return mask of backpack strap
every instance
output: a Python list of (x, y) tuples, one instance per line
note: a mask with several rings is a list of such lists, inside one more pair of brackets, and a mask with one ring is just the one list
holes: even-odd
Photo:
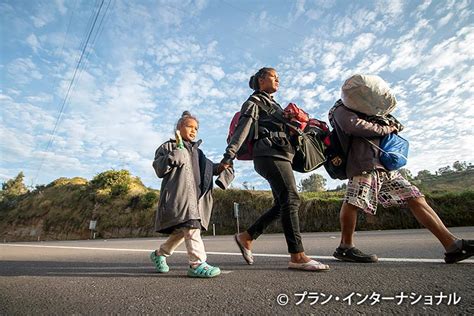
[[(357, 114), (361, 114), (346, 107), (343, 103), (341, 99), (339, 99), (329, 111), (328, 117), (329, 119), (330, 125), (331, 125), (333, 129), (333, 133), (335, 133), (340, 143), (342, 143), (341, 142), (338, 135), (336, 126), (337, 124), (335, 121), (333, 114), (336, 109), (341, 106), (348, 110), (353, 112)], [(342, 150), (347, 157), (349, 153), (352, 146), (353, 139), (353, 135), (349, 135), (349, 140), (347, 146), (347, 150), (346, 150), (341, 146)]]
[[(272, 105), (272, 101), (267, 97), (261, 94), (257, 95), (258, 94), (253, 94), (248, 98), (257, 104), (260, 108), (272, 117), (278, 121), (284, 124), (292, 130), (298, 133), (301, 137), (304, 133), (302, 130), (295, 126), (289, 123), (289, 121), (283, 116), (283, 112)], [(258, 134), (258, 129), (255, 133)]]
[(258, 130), (259, 110), (259, 106), (262, 102), (257, 96), (253, 95), (252, 95), (247, 99), (250, 100), (257, 104), (257, 114), (256, 119), (254, 125), (254, 135), (252, 139), (253, 140), (255, 141), (258, 140)]

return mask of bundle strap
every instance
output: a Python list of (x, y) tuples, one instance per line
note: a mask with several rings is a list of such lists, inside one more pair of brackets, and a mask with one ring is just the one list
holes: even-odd
[(402, 154), (398, 152), (396, 152), (386, 151), (368, 139), (364, 137), (361, 137), (365, 140), (380, 151), (384, 153), (385, 154), (394, 154), (398, 156), (400, 156), (408, 160), (408, 158)]

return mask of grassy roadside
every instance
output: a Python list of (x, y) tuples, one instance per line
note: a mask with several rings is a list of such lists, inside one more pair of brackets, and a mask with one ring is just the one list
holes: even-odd
[[(145, 187), (138, 178), (126, 177), (126, 186), (121, 182), (91, 181), (81, 178), (61, 178), (39, 189), (2, 202), (0, 210), (0, 237), (2, 241), (86, 239), (90, 237), (89, 223), (92, 219), (97, 220), (97, 237), (102, 238), (135, 237), (157, 236), (153, 229), (155, 212), (159, 197), (159, 192)], [(230, 234), (235, 232), (236, 224), (233, 215), (233, 205), (236, 201), (240, 206), (240, 228), (245, 229), (273, 203), (270, 191), (228, 190), (224, 191), (216, 189), (214, 193), (214, 205), (211, 224), (215, 224), (217, 234)], [(302, 232), (339, 231), (338, 217), (343, 192), (309, 192), (301, 194), (300, 223)], [(427, 194), (427, 199), (447, 226), (474, 226), (474, 190), (453, 192), (440, 192)], [(380, 208), (375, 216), (360, 215), (357, 230), (419, 228), (418, 224), (407, 209), (393, 208), (384, 209)], [(281, 232), (281, 223), (277, 222), (266, 230), (270, 233)]]

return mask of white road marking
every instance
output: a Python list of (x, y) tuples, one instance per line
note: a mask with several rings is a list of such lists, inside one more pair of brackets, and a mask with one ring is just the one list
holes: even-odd
[[(119, 275), (140, 276), (147, 276), (154, 275), (158, 276), (162, 274), (158, 273), (146, 273), (124, 272), (101, 272), (96, 271), (92, 272), (48, 272), (45, 274), (50, 275), (63, 275), (67, 273), (67, 275), (75, 275), (79, 276), (88, 275), (111, 275), (115, 276)], [(181, 274), (185, 275), (186, 270), (173, 270), (179, 274)], [(228, 270), (224, 270), (220, 272), (222, 273), (220, 274), (229, 274), (233, 272), (234, 271)], [(82, 269), (84, 269), (81, 267), (75, 267), (75, 270)], [(147, 270), (151, 270), (149, 266)]]
[[(67, 275), (74, 275), (78, 276), (91, 275), (102, 275), (107, 276), (105, 275), (119, 276), (123, 275), (134, 276), (149, 276), (153, 274), (151, 273), (145, 273), (115, 272), (67, 272)], [(66, 274), (63, 272), (48, 272), (45, 274), (50, 275), (60, 275), (62, 276)]]
[[(0, 244), (0, 246), (13, 247), (47, 248), (56, 249), (90, 250), (105, 251), (130, 252), (149, 252), (154, 251), (151, 249), (141, 249), (119, 248), (86, 247), (70, 246), (53, 246), (43, 245), (21, 244)], [(435, 263), (444, 263), (444, 260), (440, 259), (407, 258), (379, 258), (379, 261), (384, 262), (412, 262)], [(266, 257), (287, 258), (290, 256), (287, 254), (260, 254), (254, 253), (253, 256), (256, 257)], [(207, 254), (213, 255), (236, 256), (242, 256), (241, 253), (223, 252), (216, 252), (208, 251)], [(335, 260), (335, 258), (331, 256), (319, 256), (307, 255), (310, 257), (315, 259), (330, 260)], [(474, 263), (474, 260), (464, 260), (463, 263)], [(188, 253), (185, 251), (175, 251), (175, 253)]]

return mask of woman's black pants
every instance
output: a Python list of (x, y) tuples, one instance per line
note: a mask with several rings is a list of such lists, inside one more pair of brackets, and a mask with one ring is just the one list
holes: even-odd
[(274, 200), (274, 205), (256, 220), (257, 221), (246, 230), (254, 240), (259, 237), (271, 223), (280, 218), (287, 244), (289, 253), (298, 253), (304, 251), (300, 232), (298, 210), (299, 212), (300, 200), (297, 190), (296, 183), (291, 164), (289, 161), (271, 157), (254, 157), (254, 166), (256, 171), (269, 182), (272, 192)]

